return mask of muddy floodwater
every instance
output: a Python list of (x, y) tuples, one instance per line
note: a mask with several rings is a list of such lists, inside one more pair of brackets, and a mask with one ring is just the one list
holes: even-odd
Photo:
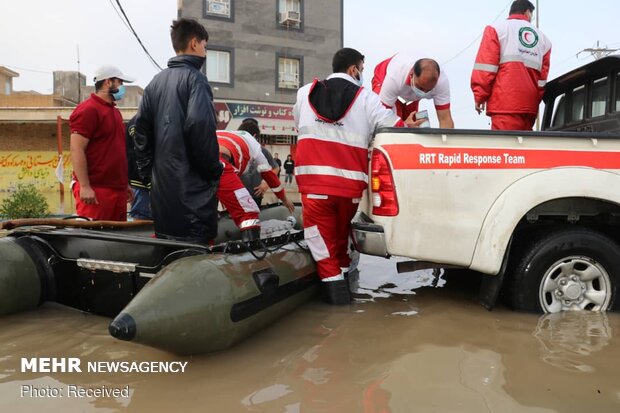
[[(375, 413), (400, 412), (620, 412), (620, 318), (619, 314), (569, 313), (543, 316), (513, 312), (501, 306), (491, 313), (480, 306), (474, 293), (451, 287), (451, 280), (442, 288), (434, 288), (430, 271), (397, 275), (392, 261), (362, 256), (360, 297), (352, 306), (336, 308), (312, 300), (273, 325), (227, 351), (198, 357), (181, 357), (134, 344), (117, 341), (107, 334), (108, 320), (47, 303), (36, 311), (0, 318), (0, 412), (352, 412)], [(88, 362), (188, 362), (183, 373), (126, 372), (118, 373), (84, 371)], [(69, 357), (81, 360), (82, 373), (44, 373), (22, 372), (21, 358)], [(116, 389), (127, 393), (119, 396), (68, 396), (68, 389)], [(62, 393), (59, 397), (44, 396), (55, 389)], [(37, 390), (42, 397), (32, 396)]]

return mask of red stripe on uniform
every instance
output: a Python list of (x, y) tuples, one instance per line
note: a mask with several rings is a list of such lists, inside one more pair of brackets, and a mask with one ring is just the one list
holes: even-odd
[[(216, 133), (218, 137), (218, 145), (225, 147), (230, 151), (234, 161), (235, 166), (238, 168), (240, 174), (244, 172), (250, 159), (250, 154), (248, 145), (245, 141), (244, 138), (234, 133), (220, 130), (219, 129)], [(236, 143), (236, 147), (233, 143), (226, 139), (220, 139), (225, 137)], [(238, 153), (240, 149), (242, 153)], [(240, 158), (242, 158), (242, 162), (240, 162)]]
[(298, 142), (297, 147), (297, 153), (296, 166), (315, 165), (323, 165), (342, 169), (362, 172), (367, 173), (368, 167), (368, 149), (364, 148), (359, 148), (332, 141), (325, 141), (317, 139), (305, 138)]
[(575, 166), (588, 167), (600, 169), (620, 169), (620, 151), (613, 152), (536, 149), (522, 150), (524, 149), (480, 148), (447, 148), (427, 147), (417, 144), (392, 144), (381, 146), (389, 155), (394, 170), (439, 169), (541, 169)]

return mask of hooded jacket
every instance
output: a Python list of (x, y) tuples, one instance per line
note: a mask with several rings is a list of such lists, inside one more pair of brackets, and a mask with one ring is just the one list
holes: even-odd
[(301, 194), (316, 194), (355, 198), (359, 198), (368, 184), (368, 149), (374, 130), (379, 127), (403, 126), (403, 123), (394, 112), (384, 107), (377, 95), (357, 85), (352, 77), (344, 73), (336, 73), (321, 81), (315, 79), (313, 83), (304, 86), (298, 91), (294, 114), (298, 135), (295, 164), (295, 175)]
[(160, 237), (188, 240), (205, 241), (213, 239), (217, 233), (217, 204), (216, 193), (222, 169), (219, 159), (219, 152), (216, 134), (216, 122), (212, 92), (205, 75), (200, 71), (205, 59), (197, 56), (181, 55), (168, 60), (168, 68), (157, 74), (146, 88), (138, 112), (136, 122), (135, 148), (136, 162), (140, 175), (144, 180), (152, 182), (151, 202), (156, 234)]

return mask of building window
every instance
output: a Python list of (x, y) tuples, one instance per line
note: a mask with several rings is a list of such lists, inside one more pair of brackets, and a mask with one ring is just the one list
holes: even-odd
[(209, 18), (214, 17), (214, 18), (231, 19), (234, 17), (232, 12), (233, 8), (233, 0), (205, 0), (205, 17)]
[(11, 81), (10, 79), (6, 79), (5, 84), (5, 95), (10, 95), (11, 93)]
[(295, 58), (283, 57), (278, 57), (278, 88), (285, 89), (298, 89), (300, 85), (300, 73), (301, 63), (300, 59)]
[(301, 0), (278, 0), (278, 21), (279, 25), (284, 27), (297, 29), (301, 29), (302, 13), (302, 9)]
[(207, 49), (206, 66), (206, 71), (207, 77), (210, 82), (217, 83), (231, 84), (231, 52), (229, 51)]

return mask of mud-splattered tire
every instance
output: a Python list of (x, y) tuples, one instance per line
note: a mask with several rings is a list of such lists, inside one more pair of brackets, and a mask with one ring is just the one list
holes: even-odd
[(572, 228), (559, 230), (539, 238), (528, 244), (522, 244), (511, 264), (507, 275), (509, 304), (516, 310), (543, 313), (547, 313), (578, 309), (596, 311), (603, 311), (613, 309), (617, 302), (617, 292), (620, 279), (620, 248), (614, 241), (602, 234), (591, 230), (580, 228)]

